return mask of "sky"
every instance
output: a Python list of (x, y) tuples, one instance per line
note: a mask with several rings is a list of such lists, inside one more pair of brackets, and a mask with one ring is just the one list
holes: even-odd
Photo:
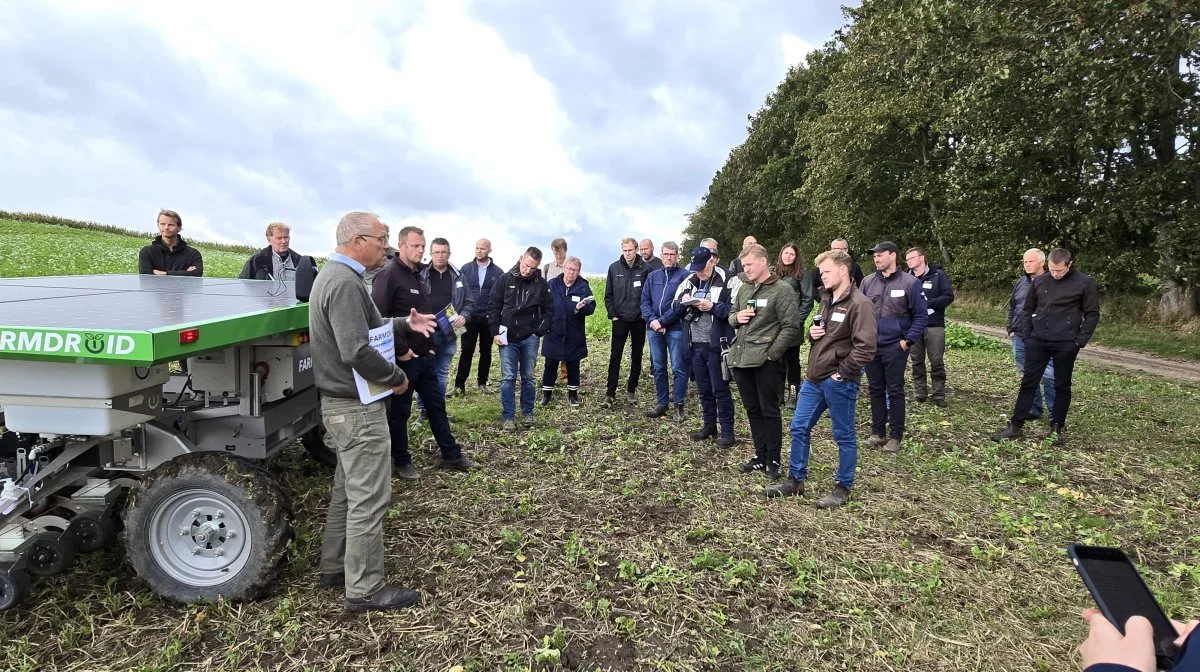
[(548, 0), (291, 2), (191, 3), (94, 0), (0, 1), (0, 208), (89, 220), (152, 233), (159, 208), (179, 210), (185, 238), (263, 246), (265, 224), (280, 220), (292, 226), (292, 248), (319, 256), (333, 250), (336, 221), (348, 211), (377, 212), (393, 232), (411, 224), (450, 241), (453, 264), (469, 261), (478, 237), (491, 239), (495, 261), (507, 269), (530, 244), (549, 252), (550, 240), (562, 235), (587, 274), (600, 273), (617, 257), (623, 237), (679, 241), (687, 219), (732, 148), (745, 139), (747, 119), (805, 53), (825, 43), (844, 20), (838, 3), (816, 0), (719, 0), (560, 2)]

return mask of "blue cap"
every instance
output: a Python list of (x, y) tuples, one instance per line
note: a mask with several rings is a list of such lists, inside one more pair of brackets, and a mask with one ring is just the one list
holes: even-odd
[(693, 251), (691, 257), (691, 262), (686, 269), (693, 272), (702, 271), (707, 265), (713, 254), (709, 248), (704, 246), (698, 246)]

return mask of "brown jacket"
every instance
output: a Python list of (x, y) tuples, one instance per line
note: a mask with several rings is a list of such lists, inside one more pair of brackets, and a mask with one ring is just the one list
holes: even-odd
[(807, 375), (808, 380), (817, 383), (837, 372), (843, 380), (859, 381), (863, 367), (874, 358), (876, 350), (876, 322), (873, 303), (856, 287), (852, 285), (846, 293), (835, 300), (828, 291), (821, 289), (822, 300), (817, 312), (823, 317), (826, 334), (821, 338), (811, 342)]

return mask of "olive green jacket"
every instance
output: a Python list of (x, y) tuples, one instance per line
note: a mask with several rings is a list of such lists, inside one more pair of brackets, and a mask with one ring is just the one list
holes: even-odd
[[(752, 368), (761, 366), (768, 360), (777, 362), (782, 360), (785, 352), (789, 347), (800, 344), (803, 338), (802, 329), (804, 318), (800, 313), (796, 292), (788, 283), (782, 282), (775, 275), (770, 275), (758, 286), (744, 281), (737, 290), (730, 311), (728, 322), (736, 331), (735, 339), (730, 348), (728, 361), (731, 368)], [(737, 313), (746, 308), (748, 300), (755, 300), (757, 304), (755, 316), (743, 326), (737, 322)]]

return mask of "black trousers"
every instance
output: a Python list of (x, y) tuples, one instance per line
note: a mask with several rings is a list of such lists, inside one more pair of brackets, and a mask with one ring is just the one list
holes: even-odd
[(457, 460), (461, 455), (461, 447), (453, 437), (445, 407), (445, 393), (442, 389), (436, 373), (436, 359), (434, 354), (426, 354), (397, 364), (408, 377), (408, 387), (404, 394), (391, 396), (387, 414), (391, 439), (391, 454), (394, 463), (401, 466), (412, 464), (408, 443), (408, 423), (411, 413), (413, 394), (419, 395), (429, 420), (431, 430), (445, 460)]
[(566, 361), (545, 358), (542, 380), (542, 390), (552, 390), (555, 386), (558, 377), (560, 361), (564, 364), (567, 372), (567, 382), (568, 390), (578, 390), (580, 382), (580, 360)]
[[(903, 439), (906, 409), (904, 389), (907, 354), (897, 342), (891, 344), (878, 347), (875, 358), (865, 366), (868, 380), (872, 418), (872, 434), (886, 438)], [(886, 433), (890, 423), (890, 435)]]
[(782, 388), (787, 366), (782, 362), (767, 361), (761, 367), (747, 368), (734, 368), (733, 373), (748, 419), (755, 448), (755, 456), (766, 465), (778, 465), (780, 461), (782, 438), (782, 423), (780, 411)]
[(625, 347), (627, 339), (631, 342), (631, 367), (626, 389), (630, 392), (635, 392), (642, 372), (642, 362), (646, 339), (646, 324), (643, 319), (639, 319), (628, 321), (619, 319), (612, 322), (612, 330), (611, 347), (608, 371), (606, 391), (607, 395), (614, 395), (618, 386), (618, 380)]
[(1052, 360), (1054, 364), (1054, 399), (1051, 422), (1064, 427), (1072, 397), (1072, 375), (1079, 348), (1074, 342), (1044, 341), (1034, 338), (1024, 340), (1025, 350), (1025, 365), (1012, 421), (1016, 425), (1021, 425), (1029, 416), (1034, 397), (1048, 363)]
[(784, 358), (787, 367), (786, 378), (788, 386), (795, 386), (798, 390), (802, 382), (801, 372), (800, 351), (800, 346), (792, 346), (785, 351)]
[(493, 339), (488, 322), (486, 318), (480, 319), (476, 318), (467, 322), (461, 338), (457, 371), (455, 378), (455, 388), (463, 388), (469, 376), (477, 342), (479, 346), (479, 367), (477, 377), (477, 385), (486, 385), (489, 377), (492, 357)]

